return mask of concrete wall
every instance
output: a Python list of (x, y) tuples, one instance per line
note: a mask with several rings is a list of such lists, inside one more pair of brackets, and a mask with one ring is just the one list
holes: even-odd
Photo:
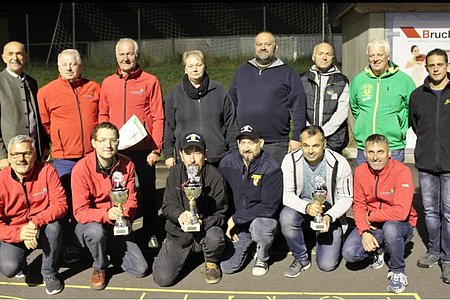
[[(237, 58), (244, 57), (249, 58), (253, 57), (254, 49), (254, 36), (246, 37), (230, 37), (196, 38), (164, 39), (140, 40), (140, 59), (155, 62), (160, 62), (169, 59), (177, 59), (181, 58), (182, 53), (188, 50), (197, 49), (203, 51), (207, 56), (218, 57)], [(313, 50), (314, 46), (322, 41), (322, 35), (298, 35), (294, 36), (278, 36), (279, 47), (277, 52), (277, 56), (285, 60), (294, 60), (302, 56), (310, 56)], [(115, 62), (115, 49), (116, 41), (102, 41), (100, 42), (90, 42), (88, 46), (88, 53), (89, 59), (95, 60), (101, 63), (108, 63)], [(342, 39), (342, 35), (335, 35), (330, 42), (335, 46), (336, 61), (342, 62), (342, 54), (341, 49)]]

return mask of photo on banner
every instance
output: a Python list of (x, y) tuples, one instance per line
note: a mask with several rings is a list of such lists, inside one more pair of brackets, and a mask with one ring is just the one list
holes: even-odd
[[(412, 77), (417, 86), (422, 85), (425, 78), (428, 75), (425, 68), (425, 57), (428, 52), (436, 48), (444, 49), (450, 56), (450, 13), (386, 13), (386, 27), (385, 35), (389, 42), (391, 47), (391, 60), (398, 65), (400, 69)], [(415, 149), (416, 136), (410, 127), (407, 133), (407, 142), (406, 149)]]

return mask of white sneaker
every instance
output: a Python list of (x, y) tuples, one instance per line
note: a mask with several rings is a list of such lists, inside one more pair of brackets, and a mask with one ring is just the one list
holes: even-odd
[(255, 276), (261, 276), (267, 273), (268, 269), (268, 263), (263, 261), (256, 257), (254, 266), (252, 270), (252, 274)]

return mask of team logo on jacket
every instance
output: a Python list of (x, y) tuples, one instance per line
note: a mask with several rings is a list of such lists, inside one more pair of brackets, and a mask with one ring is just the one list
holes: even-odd
[(82, 96), (83, 98), (92, 99), (94, 98), (94, 94), (92, 93), (88, 93), (90, 94), (86, 94)]
[(362, 102), (370, 100), (372, 97), (373, 85), (371, 84), (364, 84), (362, 88), (363, 89)]
[(131, 90), (130, 93), (133, 94), (140, 95), (144, 94), (145, 90), (142, 88), (139, 90)]
[(256, 174), (252, 174), (251, 177), (253, 181), (253, 185), (256, 187), (257, 187), (262, 176), (263, 175)]
[(46, 187), (44, 187), (41, 192), (36, 192), (38, 193), (33, 194), (33, 197), (41, 197), (47, 193), (48, 191)]

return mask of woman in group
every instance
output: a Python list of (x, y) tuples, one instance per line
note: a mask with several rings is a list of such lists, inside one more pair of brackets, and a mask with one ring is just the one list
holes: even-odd
[(209, 78), (205, 59), (203, 53), (197, 49), (183, 53), (182, 60), (185, 73), (181, 82), (172, 87), (165, 99), (165, 123), (163, 152), (166, 166), (170, 167), (180, 162), (179, 153), (181, 141), (186, 132), (197, 132), (203, 135), (206, 143), (207, 153), (207, 161), (211, 163), (217, 167), (222, 157), (231, 150), (236, 148), (236, 137), (238, 133), (238, 127), (236, 119), (235, 107), (222, 84)]

